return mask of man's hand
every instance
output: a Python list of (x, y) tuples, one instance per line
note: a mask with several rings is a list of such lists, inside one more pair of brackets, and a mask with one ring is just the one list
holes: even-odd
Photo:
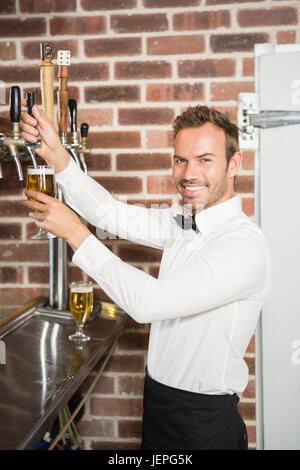
[(57, 236), (66, 240), (75, 252), (81, 244), (91, 233), (85, 225), (80, 220), (76, 213), (74, 212), (56, 198), (47, 195), (43, 193), (31, 190), (26, 190), (25, 192), (27, 196), (36, 199), (32, 201), (27, 200), (23, 201), (24, 205), (34, 210), (38, 210), (40, 212), (32, 212), (28, 214), (37, 221), (37, 225)]
[[(53, 165), (56, 174), (66, 168), (71, 157), (61, 144), (61, 141), (57, 131), (54, 126), (54, 125), (38, 106), (34, 105), (32, 108), (33, 118), (27, 112), (23, 111), (21, 114), (20, 126), (22, 138), (31, 143), (37, 142), (37, 136), (40, 135), (42, 139), (42, 146), (35, 149), (36, 154), (46, 160), (49, 165)], [(22, 100), (22, 105), (26, 107), (27, 99)]]

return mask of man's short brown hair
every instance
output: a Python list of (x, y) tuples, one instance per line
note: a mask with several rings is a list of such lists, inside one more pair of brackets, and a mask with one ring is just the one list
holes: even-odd
[(226, 142), (226, 151), (227, 169), (232, 155), (240, 150), (239, 145), (239, 129), (235, 124), (231, 123), (227, 116), (214, 108), (200, 105), (190, 107), (180, 115), (176, 117), (173, 123), (174, 135), (174, 139), (179, 131), (186, 128), (199, 127), (209, 122), (224, 130)]

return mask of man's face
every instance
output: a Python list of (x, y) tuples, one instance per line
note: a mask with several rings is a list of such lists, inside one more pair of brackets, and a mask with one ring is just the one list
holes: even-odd
[(198, 209), (210, 207), (233, 197), (233, 179), (238, 169), (241, 157), (239, 152), (232, 157), (227, 171), (225, 132), (211, 123), (207, 123), (199, 127), (182, 129), (177, 133), (174, 143), (173, 172), (173, 177), (175, 185), (182, 197), (183, 203), (192, 206), (193, 213), (197, 212), (197, 203)]

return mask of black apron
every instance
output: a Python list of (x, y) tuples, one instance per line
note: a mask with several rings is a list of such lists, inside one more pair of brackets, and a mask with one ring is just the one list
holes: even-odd
[(200, 394), (179, 389), (162, 384), (151, 378), (146, 368), (144, 391), (144, 406), (141, 450), (248, 450), (248, 440), (246, 426), (237, 408), (239, 398), (236, 394), (216, 395)]

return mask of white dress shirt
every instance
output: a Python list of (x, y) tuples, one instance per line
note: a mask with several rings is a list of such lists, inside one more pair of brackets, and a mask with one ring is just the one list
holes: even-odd
[(179, 207), (164, 209), (148, 209), (127, 204), (116, 200), (92, 178), (84, 174), (72, 159), (67, 168), (56, 175), (56, 181), (63, 191), (66, 203), (93, 225), (137, 243), (161, 249), (163, 253), (158, 279), (124, 262), (114, 254), (94, 235), (90, 235), (74, 253), (72, 261), (96, 281), (112, 300), (136, 321), (142, 323), (151, 323), (147, 364), (149, 373), (152, 378), (166, 385), (193, 392), (208, 394), (241, 393), (248, 383), (248, 369), (243, 357), (256, 327), (262, 306), (270, 291), (272, 274), (271, 258), (267, 242), (260, 228), (248, 218), (241, 208), (241, 201), (238, 195), (224, 202), (197, 213), (195, 221), (200, 232), (182, 229), (173, 219)]

